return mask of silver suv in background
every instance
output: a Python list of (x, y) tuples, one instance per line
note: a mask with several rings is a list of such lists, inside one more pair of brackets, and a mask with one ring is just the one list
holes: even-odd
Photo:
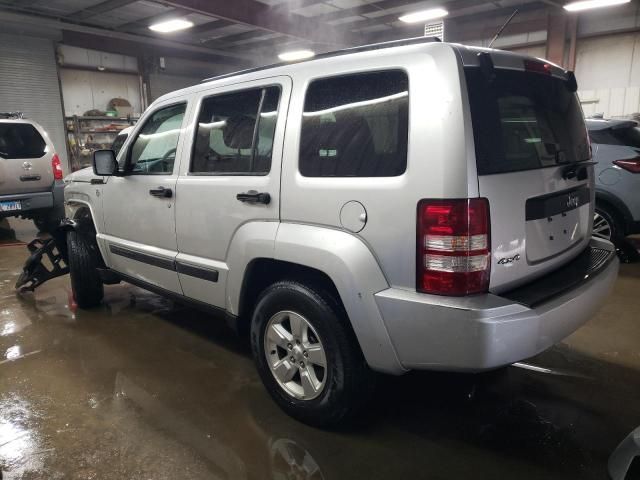
[(586, 119), (592, 146), (593, 158), (597, 163), (595, 167), (596, 181), (596, 204), (594, 218), (593, 235), (619, 243), (625, 236), (640, 233), (640, 129), (636, 121), (615, 119), (594, 119)]
[(100, 305), (104, 284), (126, 281), (219, 314), (249, 336), (259, 375), (275, 401), (292, 416), (315, 425), (336, 424), (359, 409), (371, 391), (372, 370), (399, 375), (413, 369), (476, 371), (498, 368), (539, 353), (578, 329), (598, 309), (615, 281), (619, 264), (612, 243), (591, 237), (594, 199), (594, 175), (588, 139), (573, 75), (547, 62), (511, 53), (436, 42), (424, 38), (363, 47), (321, 55), (312, 60), (257, 69), (220, 77), (162, 96), (147, 109), (116, 157), (111, 149), (95, 152), (93, 169), (70, 174), (65, 192), (67, 215), (66, 252), (76, 301), (82, 309)]
[(16, 216), (32, 219), (40, 231), (49, 231), (55, 229), (64, 217), (63, 178), (63, 170), (60, 160), (50, 139), (42, 127), (35, 122), (24, 118), (21, 113), (0, 113), (0, 218)]

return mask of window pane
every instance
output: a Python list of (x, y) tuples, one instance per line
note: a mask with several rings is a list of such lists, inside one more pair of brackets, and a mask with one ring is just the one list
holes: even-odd
[(473, 127), (478, 174), (485, 175), (541, 168), (590, 159), (589, 147), (581, 108), (576, 95), (568, 89), (565, 80), (535, 73), (496, 69), (494, 79), (488, 83), (478, 67), (465, 68)]
[[(271, 87), (267, 89), (258, 89), (211, 97), (204, 100), (200, 112), (192, 163), (191, 172), (203, 174), (266, 174), (270, 171), (272, 149), (279, 97), (279, 88)], [(257, 132), (255, 132), (263, 90), (265, 95), (259, 119)], [(258, 133), (254, 150), (254, 133)]]
[(185, 110), (186, 103), (165, 108), (153, 113), (143, 126), (131, 148), (130, 163), (129, 168), (133, 173), (144, 174), (161, 174), (172, 173), (175, 160), (175, 156)]
[(598, 130), (591, 130), (590, 135), (593, 143), (622, 146), (629, 146), (635, 148), (640, 148), (640, 130), (636, 127), (622, 127), (618, 128), (609, 128)]
[(35, 127), (29, 124), (19, 123), (4, 122), (0, 124), (0, 156), (7, 158), (40, 158), (45, 154), (46, 148), (46, 143)]
[(116, 156), (117, 156), (125, 142), (128, 137), (128, 134), (118, 134), (112, 144), (111, 149), (115, 152)]
[(345, 76), (314, 81), (307, 91), (302, 123), (300, 157), (300, 171), (304, 176), (325, 177), (376, 177), (401, 175), (406, 170), (408, 126), (408, 79), (406, 73), (399, 71), (386, 71)]

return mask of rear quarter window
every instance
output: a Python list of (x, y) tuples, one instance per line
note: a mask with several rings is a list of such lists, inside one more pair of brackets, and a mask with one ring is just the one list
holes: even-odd
[(405, 173), (407, 162), (408, 121), (408, 78), (406, 72), (393, 70), (349, 75), (316, 80), (311, 83), (306, 93), (302, 123), (299, 168), (302, 175), (310, 177), (374, 177), (397, 176)]
[(38, 131), (33, 125), (22, 123), (15, 123), (7, 122), (5, 123), (0, 123), (0, 156), (7, 158), (41, 158), (46, 152), (46, 143)]

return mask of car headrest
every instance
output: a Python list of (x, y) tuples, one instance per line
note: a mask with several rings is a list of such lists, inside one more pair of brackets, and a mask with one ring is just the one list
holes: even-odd
[(230, 117), (226, 120), (226, 124), (223, 130), (224, 143), (230, 148), (239, 149), (248, 149), (252, 147), (253, 135), (255, 123), (255, 119), (247, 116), (240, 115)]

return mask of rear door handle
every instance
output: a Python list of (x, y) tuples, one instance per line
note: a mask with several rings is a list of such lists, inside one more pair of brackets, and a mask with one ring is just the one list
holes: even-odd
[(172, 196), (172, 189), (170, 188), (166, 188), (162, 186), (160, 186), (155, 189), (151, 189), (149, 190), (149, 194), (156, 197), (165, 198), (171, 198)]
[(244, 193), (240, 193), (236, 195), (237, 200), (245, 203), (249, 203), (256, 204), (256, 203), (269, 204), (271, 199), (270, 194), (265, 192), (258, 192), (254, 190), (249, 191)]

